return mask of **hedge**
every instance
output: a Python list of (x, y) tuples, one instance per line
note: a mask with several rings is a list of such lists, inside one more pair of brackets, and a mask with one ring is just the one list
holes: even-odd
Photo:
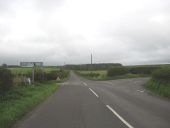
[(115, 76), (124, 75), (128, 73), (128, 69), (126, 67), (120, 66), (122, 67), (115, 67), (111, 68), (108, 70), (107, 71), (107, 76), (111, 77)]

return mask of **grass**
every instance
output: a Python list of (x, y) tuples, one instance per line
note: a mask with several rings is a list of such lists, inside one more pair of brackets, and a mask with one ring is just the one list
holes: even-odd
[[(146, 77), (146, 75), (136, 74), (129, 74), (117, 76), (112, 77), (108, 77), (107, 75), (107, 71), (105, 70), (100, 70), (98, 71), (77, 71), (76, 73), (88, 79), (95, 80), (107, 80), (122, 79), (135, 78), (142, 77)], [(95, 76), (94, 77), (89, 75), (91, 73), (95, 73), (99, 75)]]
[[(22, 67), (20, 68), (8, 68), (11, 70), (12, 74), (16, 75), (17, 74), (26, 74), (30, 72), (32, 72), (32, 68), (28, 67)], [(53, 70), (59, 70), (59, 68), (58, 68), (44, 67), (43, 70), (48, 73)]]
[(167, 66), (153, 72), (152, 74), (152, 78), (145, 86), (146, 88), (155, 93), (163, 96), (166, 97), (170, 98), (170, 67)]
[(55, 91), (59, 88), (58, 87), (55, 82), (47, 82), (45, 83), (37, 84), (34, 86), (29, 85), (25, 86), (19, 86), (12, 89), (6, 93), (3, 97), (1, 95), (0, 106), (0, 128), (8, 128), (10, 127), (18, 120), (29, 111), (38, 104), (40, 103)]
[(153, 80), (151, 80), (145, 85), (146, 89), (147, 89), (155, 93), (165, 97), (170, 98), (170, 83), (159, 83), (159, 82), (152, 79)]

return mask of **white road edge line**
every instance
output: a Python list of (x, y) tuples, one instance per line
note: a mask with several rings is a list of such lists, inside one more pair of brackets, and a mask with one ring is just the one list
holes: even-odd
[(98, 99), (99, 95), (98, 97), (97, 93), (95, 93), (90, 87), (89, 89)]
[(129, 128), (135, 128), (131, 125), (125, 120), (112, 108), (108, 105), (105, 106), (115, 115)]
[(84, 82), (82, 83), (86, 86), (88, 85)]

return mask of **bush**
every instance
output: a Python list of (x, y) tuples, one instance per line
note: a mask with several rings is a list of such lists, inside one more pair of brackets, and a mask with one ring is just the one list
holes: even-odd
[(151, 80), (147, 82), (145, 86), (145, 87), (151, 91), (152, 91), (163, 96), (170, 98), (170, 85), (169, 87), (170, 84), (168, 83), (169, 84), (165, 83), (161, 83), (154, 80)]
[(170, 68), (164, 68), (157, 70), (152, 73), (152, 77), (153, 79), (162, 83), (170, 83)]
[(41, 69), (39, 68), (35, 68), (34, 73), (34, 80), (37, 82), (41, 82), (47, 79), (45, 77), (45, 72)]
[(152, 74), (152, 72), (158, 69), (160, 69), (160, 67), (156, 66), (141, 66), (139, 67), (133, 67), (129, 69), (129, 72), (133, 74), (148, 74), (146, 75)]
[(59, 76), (60, 79), (64, 79), (64, 78), (68, 77), (69, 73), (68, 71), (60, 69), (61, 70), (54, 70), (46, 74), (47, 79), (50, 80), (56, 80)]
[(15, 76), (13, 79), (13, 86), (17, 86), (22, 85), (24, 84), (23, 80), (21, 76)]
[(114, 67), (108, 70), (107, 72), (107, 76), (111, 77), (115, 76), (124, 75), (128, 73), (128, 69), (122, 66), (123, 67)]
[(13, 83), (13, 77), (11, 71), (5, 68), (0, 68), (0, 94), (4, 94), (3, 93), (11, 88)]
[(48, 80), (56, 80), (59, 75), (58, 76), (58, 71), (56, 70), (54, 70), (46, 74), (46, 76)]
[(64, 78), (68, 77), (69, 73), (69, 71), (61, 69), (60, 69), (58, 73), (58, 74), (60, 78), (60, 79), (64, 79)]

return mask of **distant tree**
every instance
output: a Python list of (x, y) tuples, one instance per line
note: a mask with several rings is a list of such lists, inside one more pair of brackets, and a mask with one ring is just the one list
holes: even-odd
[(74, 65), (65, 65), (64, 67), (65, 69), (78, 70), (106, 70), (111, 68), (112, 67), (122, 66), (122, 64), (118, 63), (97, 63), (95, 64), (88, 64)]
[(3, 69), (4, 68), (7, 68), (8, 66), (8, 65), (4, 63), (5, 64), (2, 64)]

